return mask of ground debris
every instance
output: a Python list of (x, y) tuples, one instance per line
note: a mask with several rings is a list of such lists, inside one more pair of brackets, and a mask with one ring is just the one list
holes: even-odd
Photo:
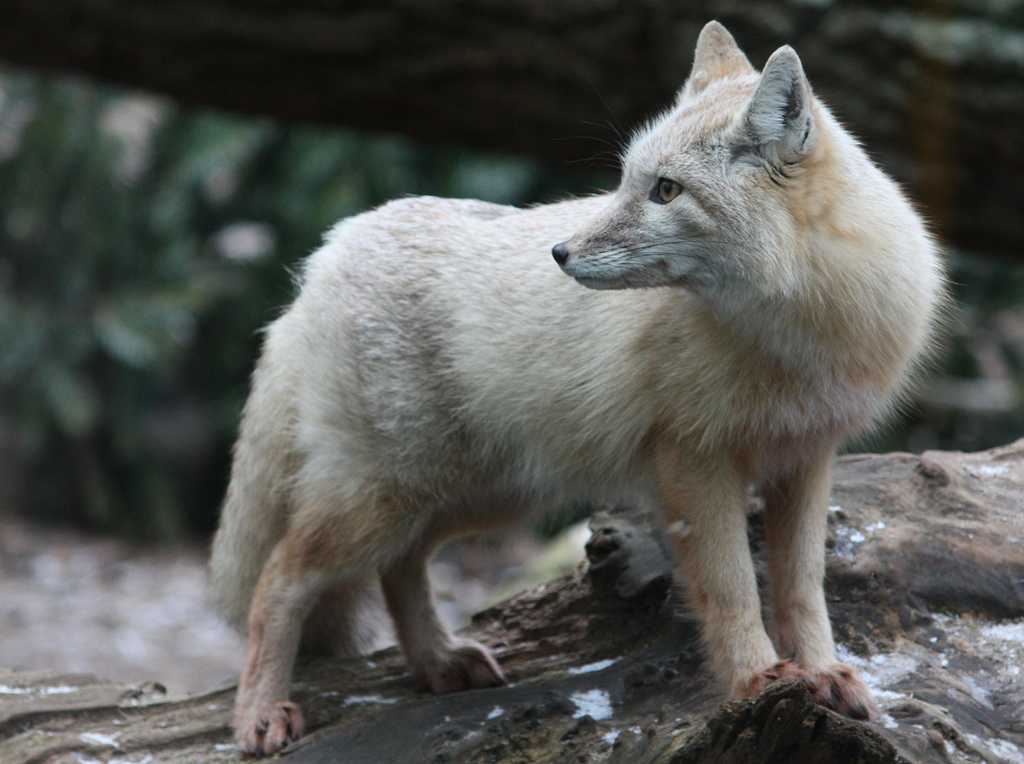
[[(662, 532), (644, 515), (621, 511), (594, 517), (589, 567), (530, 589), (478, 614), (467, 633), (492, 647), (510, 677), (509, 686), (436, 697), (416, 692), (401, 657), (391, 648), (364, 659), (304, 663), (298, 668), (296, 700), (305, 705), (312, 733), (285, 755), (290, 762), (363, 764), (599, 762), (618, 764), (688, 764), (692, 762), (878, 762), (1024, 762), (1024, 522), (1020, 513), (1024, 484), (1024, 440), (981, 454), (939, 453), (852, 456), (839, 460), (831, 506), (827, 593), (842, 658), (858, 668), (875, 693), (883, 714), (875, 723), (857, 723), (815, 705), (801, 685), (773, 685), (755, 700), (723, 704), (702, 660), (697, 631), (667, 583)], [(229, 732), (232, 689), (165, 701), (153, 687), (134, 695), (126, 687), (80, 675), (0, 673), (0, 762), (241, 762)], [(756, 511), (751, 525), (756, 547), (759, 532)]]

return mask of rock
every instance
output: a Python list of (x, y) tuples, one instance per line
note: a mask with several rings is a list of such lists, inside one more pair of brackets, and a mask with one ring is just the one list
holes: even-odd
[[(1003, 448), (976, 454), (942, 453), (849, 456), (839, 460), (830, 511), (827, 591), (841, 657), (860, 668), (884, 713), (877, 723), (857, 723), (815, 705), (799, 685), (774, 685), (754, 700), (723, 704), (702, 663), (696, 627), (669, 587), (667, 552), (656, 523), (642, 513), (620, 509), (593, 517), (587, 568), (522, 593), (477, 615), (467, 632), (493, 647), (513, 683), (507, 687), (436, 697), (415, 692), (403, 661), (393, 648), (359, 660), (306, 662), (298, 670), (295, 697), (307, 710), (312, 733), (286, 755), (293, 762), (619, 762), (633, 764), (701, 762), (1024, 762), (1024, 440)], [(87, 678), (0, 673), (0, 761), (222, 762), (241, 760), (227, 728), (234, 689), (168, 702), (154, 686), (134, 692)], [(757, 501), (752, 501), (751, 535), (756, 549), (760, 537)]]
[(598, 591), (608, 593), (613, 592), (623, 598), (630, 599), (643, 593), (650, 587), (666, 592), (672, 580), (673, 568), (671, 553), (659, 524), (647, 514), (630, 508), (618, 507), (608, 511), (595, 512), (590, 522), (591, 537), (584, 547), (589, 564), (588, 572), (592, 583)]

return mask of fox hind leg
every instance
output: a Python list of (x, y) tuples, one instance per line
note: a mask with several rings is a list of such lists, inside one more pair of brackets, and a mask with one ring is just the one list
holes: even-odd
[(452, 635), (440, 619), (435, 608), (427, 571), (427, 565), (433, 545), (419, 545), (393, 564), (382, 575), (383, 591), (405, 656), (418, 686), (436, 693), (444, 693), (475, 688), (498, 686), (507, 683), (503, 672), (486, 647), (474, 641)]
[(419, 524), (408, 521), (397, 502), (369, 500), (342, 502), (315, 502), (297, 512), (283, 538), (278, 542), (262, 570), (249, 610), (247, 656), (236, 698), (234, 721), (236, 740), (244, 753), (260, 755), (274, 754), (303, 735), (303, 718), (299, 707), (288, 698), (291, 676), (305, 623), (321, 599), (338, 608), (332, 613), (316, 615), (307, 634), (307, 642), (339, 637), (337, 629), (353, 627), (359, 593), (364, 591), (367, 571), (376, 571), (386, 560), (398, 557)]
[(233, 724), (238, 745), (245, 754), (267, 755), (276, 753), (303, 735), (304, 723), (300, 708), (289, 700), (289, 683), (301, 635), (302, 622), (329, 582), (325, 575), (297, 567), (293, 539), (287, 535), (275, 548), (261, 573), (249, 611), (247, 656), (237, 692)]

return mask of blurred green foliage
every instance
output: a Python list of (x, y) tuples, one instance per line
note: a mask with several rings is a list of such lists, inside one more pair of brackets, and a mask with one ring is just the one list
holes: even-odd
[(566, 184), (534, 162), (419, 148), (404, 140), (178, 111), (172, 104), (68, 81), (11, 74), (0, 77), (0, 436), (8, 442), (9, 463), (0, 467), (0, 479), (20, 482), (17, 506), (39, 520), (74, 520), (105, 530), (160, 537), (213, 526), (228, 470), (230, 447), (258, 348), (258, 331), (291, 299), (292, 287), (286, 269), (315, 248), (323, 232), (337, 220), (401, 195), (426, 193), (522, 203), (593, 189), (596, 175), (576, 172)]
[[(258, 348), (258, 332), (292, 296), (286, 269), (317, 246), (323, 232), (337, 220), (403, 194), (434, 194), (524, 204), (613, 185), (616, 177), (605, 169), (550, 168), (525, 160), (474, 155), (415, 146), (406, 140), (180, 111), (169, 103), (72, 82), (8, 73), (0, 76), (0, 475), (18, 509), (40, 521), (74, 521), (104, 530), (158, 538), (212, 529), (228, 472), (230, 447)], [(1015, 414), (965, 415), (954, 407), (917, 408), (906, 423), (867, 443), (889, 447), (982, 446), (1005, 440), (1024, 423), (1018, 402)], [(960, 267), (961, 293), (972, 294), (971, 320), (958, 322), (952, 364), (965, 378), (982, 373), (971, 350), (975, 329), (1006, 317), (1023, 279), (984, 260), (981, 275)], [(1013, 380), (1022, 378), (1019, 348), (1007, 355)]]

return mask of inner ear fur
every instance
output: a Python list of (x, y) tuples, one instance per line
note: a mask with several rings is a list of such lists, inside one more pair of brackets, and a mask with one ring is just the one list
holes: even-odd
[(759, 84), (748, 105), (744, 122), (751, 142), (771, 151), (782, 163), (796, 163), (810, 154), (814, 147), (816, 138), (816, 127), (812, 107), (813, 94), (797, 53), (790, 46), (783, 46), (774, 52), (764, 67)]

